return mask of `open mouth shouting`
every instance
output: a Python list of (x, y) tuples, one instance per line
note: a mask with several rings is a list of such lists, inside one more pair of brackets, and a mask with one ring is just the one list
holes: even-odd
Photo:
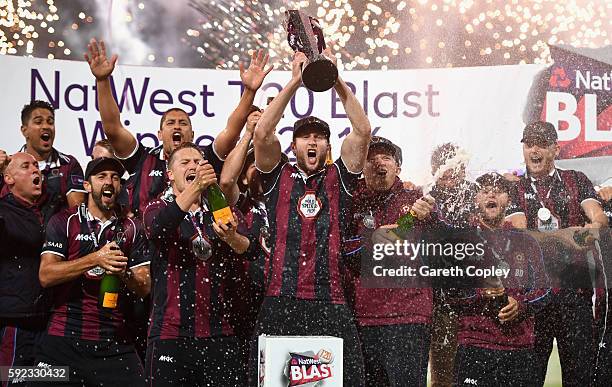
[(115, 191), (113, 186), (111, 185), (106, 185), (102, 187), (101, 194), (104, 198), (111, 199), (113, 198)]
[(544, 158), (540, 155), (536, 154), (530, 156), (530, 161), (532, 165), (537, 167), (538, 166), (542, 165), (543, 159)]
[(316, 149), (308, 149), (307, 152), (307, 158), (308, 162), (313, 164), (317, 162), (317, 154)]
[(496, 201), (494, 200), (489, 200), (485, 202), (485, 208), (488, 209), (497, 209), (498, 207), (498, 205)]
[(172, 136), (172, 140), (173, 144), (175, 147), (179, 146), (182, 142), (182, 133), (180, 132), (174, 132)]
[(41, 186), (42, 180), (40, 175), (38, 174), (34, 174), (33, 177), (32, 181), (33, 185), (37, 187)]
[(383, 178), (387, 176), (387, 170), (385, 169), (379, 168), (381, 169), (376, 170), (376, 176), (382, 178)]
[(51, 133), (45, 132), (41, 134), (40, 138), (43, 145), (49, 146), (50, 145), (51, 137)]
[(196, 177), (196, 173), (194, 172), (188, 172), (185, 178), (186, 183), (188, 184), (192, 184)]

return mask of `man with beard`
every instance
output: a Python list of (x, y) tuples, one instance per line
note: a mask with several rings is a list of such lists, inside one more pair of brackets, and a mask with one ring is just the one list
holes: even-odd
[[(271, 255), (266, 292), (256, 327), (256, 335), (329, 335), (342, 338), (344, 343), (344, 384), (348, 386), (363, 386), (363, 364), (357, 334), (350, 310), (345, 301), (342, 277), (343, 266), (341, 260), (342, 242), (345, 236), (353, 190), (365, 163), (371, 132), (370, 124), (364, 111), (346, 83), (339, 77), (335, 87), (353, 128), (342, 144), (341, 157), (332, 164), (325, 164), (329, 146), (330, 129), (327, 123), (315, 117), (306, 117), (295, 122), (291, 147), (297, 159), (296, 166), (282, 161), (280, 143), (274, 131), (288, 103), (301, 85), (301, 68), (307, 59), (303, 53), (297, 52), (293, 58), (291, 80), (272, 101), (259, 120), (254, 135), (255, 163), (261, 175), (270, 226)], [(251, 384), (256, 383), (257, 346), (253, 343), (251, 353)], [(331, 61), (337, 61), (328, 51), (324, 52)]]
[(475, 225), (478, 229), (477, 234), (484, 244), (485, 256), (484, 261), (474, 262), (480, 267), (494, 266), (511, 270), (506, 278), (497, 277), (482, 279), (482, 284), (489, 287), (463, 290), (464, 298), (460, 300), (463, 306), (459, 315), (458, 338), (458, 348), (455, 362), (457, 386), (506, 386), (527, 387), (532, 385), (534, 371), (533, 367), (534, 321), (533, 314), (544, 306), (549, 298), (550, 290), (543, 265), (542, 254), (537, 241), (524, 232), (512, 231), (512, 225), (504, 222), (505, 212), (509, 204), (510, 183), (497, 173), (489, 173), (479, 177), (476, 181), (478, 188), (476, 196), (477, 218)]
[[(21, 132), (27, 142), (20, 151), (31, 154), (37, 161), (43, 176), (43, 197), (41, 205), (41, 209), (45, 223), (56, 213), (63, 209), (75, 206), (83, 202), (85, 197), (85, 192), (83, 188), (83, 171), (75, 157), (57, 151), (53, 146), (55, 137), (55, 111), (52, 105), (47, 102), (35, 100), (24, 106), (21, 112)], [(1, 191), (0, 196), (6, 195), (9, 189), (5, 186)], [(2, 166), (0, 162), (0, 174), (2, 171)], [(4, 183), (0, 179), (0, 185)]]
[[(608, 223), (592, 184), (583, 173), (572, 170), (562, 170), (555, 167), (554, 161), (560, 151), (557, 133), (552, 123), (537, 121), (526, 126), (522, 136), (523, 152), (527, 173), (520, 178), (512, 195), (512, 203), (508, 209), (508, 220), (518, 227), (541, 231), (539, 238), (560, 233), (571, 227), (606, 228)], [(545, 262), (553, 288), (551, 302), (540, 312), (536, 314), (535, 331), (536, 338), (535, 345), (537, 372), (533, 385), (543, 385), (549, 357), (552, 350), (553, 339), (556, 339), (560, 357), (563, 384), (569, 386), (585, 386), (591, 383), (593, 351), (593, 307), (590, 274), (584, 249), (574, 248), (560, 250), (556, 247), (550, 250), (543, 246)], [(566, 273), (569, 275), (552, 275), (553, 271), (558, 274)]]
[[(439, 146), (432, 152), (431, 160), (432, 174), (435, 180), (430, 194), (436, 201), (440, 218), (457, 229), (469, 227), (471, 215), (475, 213), (474, 197), (476, 190), (473, 183), (465, 179), (467, 158), (463, 155), (464, 151), (452, 143), (446, 143)], [(457, 346), (457, 317), (445, 295), (445, 289), (434, 289), (434, 302), (430, 360), (431, 364), (431, 379), (432, 387), (451, 386), (454, 380), (453, 365)]]
[(364, 285), (366, 279), (359, 274), (367, 275), (367, 269), (360, 267), (361, 262), (372, 262), (372, 233), (381, 226), (391, 226), (405, 213), (412, 211), (418, 219), (414, 227), (422, 228), (431, 223), (430, 214), (434, 205), (432, 197), (422, 198), (420, 190), (405, 190), (399, 176), (402, 160), (401, 148), (383, 137), (373, 136), (370, 144), (366, 163), (363, 172), (363, 177), (354, 194), (351, 241), (360, 245), (348, 247), (350, 278), (347, 284), (356, 319), (363, 352), (366, 375), (366, 386), (426, 386), (432, 306), (432, 288), (417, 288), (413, 286), (390, 288)]
[[(0, 366), (6, 367), (33, 366), (35, 359), (35, 343), (45, 329), (48, 315), (48, 305), (37, 277), (40, 263), (40, 253), (44, 240), (44, 228), (39, 202), (42, 192), (42, 175), (33, 156), (26, 153), (18, 153), (13, 155), (3, 177), (9, 193), (0, 199), (0, 244), (2, 248), (0, 254)], [(4, 381), (0, 385), (7, 386)], [(11, 385), (17, 385), (15, 380)]]
[[(89, 51), (85, 57), (96, 80), (99, 108), (105, 134), (110, 141), (118, 158), (122, 160), (131, 176), (127, 186), (130, 204), (133, 213), (138, 216), (149, 202), (159, 196), (168, 186), (166, 171), (168, 158), (171, 152), (182, 143), (194, 141), (194, 133), (189, 114), (180, 108), (171, 108), (162, 115), (159, 130), (157, 135), (162, 144), (154, 148), (150, 148), (140, 145), (132, 133), (122, 126), (119, 107), (113, 96), (110, 78), (117, 61), (117, 55), (107, 58), (104, 42), (97, 43), (93, 38), (88, 46)], [(236, 108), (228, 119), (226, 128), (219, 133), (212, 144), (200, 147), (205, 157), (219, 175), (224, 159), (237, 142), (248, 115), (256, 93), (267, 74), (271, 71), (273, 67), (265, 68), (269, 57), (261, 50), (252, 54), (251, 63), (247, 71), (240, 64), (240, 76), (245, 89)]]
[(168, 160), (168, 177), (171, 185), (160, 199), (151, 202), (144, 211), (145, 230), (152, 246), (153, 304), (147, 352), (146, 367), (152, 385), (205, 385), (244, 386), (244, 360), (241, 346), (230, 323), (231, 311), (227, 304), (225, 283), (233, 274), (228, 269), (237, 258), (249, 250), (250, 241), (238, 231), (235, 216), (230, 225), (216, 223), (204, 197), (208, 187), (216, 182), (216, 176), (212, 166), (204, 159), (198, 146), (192, 143), (184, 143), (174, 150)]
[(43, 288), (53, 287), (53, 307), (46, 334), (41, 341), (37, 361), (38, 367), (53, 366), (70, 366), (70, 385), (144, 385), (143, 369), (131, 339), (126, 331), (124, 290), (119, 293), (117, 308), (103, 308), (99, 302), (101, 281), (104, 275), (118, 275), (124, 285), (142, 297), (150, 291), (149, 266), (146, 241), (140, 225), (133, 220), (118, 216), (116, 199), (120, 188), (120, 177), (125, 171), (120, 162), (113, 158), (99, 158), (89, 162), (86, 169), (84, 186), (88, 193), (87, 202), (75, 208), (62, 211), (51, 218), (46, 231), (46, 241), (42, 252), (39, 278)]

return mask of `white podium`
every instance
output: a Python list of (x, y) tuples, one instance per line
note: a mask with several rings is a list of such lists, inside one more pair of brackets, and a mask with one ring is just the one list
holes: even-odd
[(272, 336), (260, 335), (258, 341), (258, 375), (259, 387), (286, 387), (290, 386), (313, 387), (341, 387), (343, 380), (343, 339), (329, 336)]

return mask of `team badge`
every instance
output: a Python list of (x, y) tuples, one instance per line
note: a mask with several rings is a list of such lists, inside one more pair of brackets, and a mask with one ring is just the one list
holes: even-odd
[(297, 206), (298, 211), (303, 218), (309, 219), (313, 218), (317, 216), (321, 210), (322, 206), (320, 200), (316, 196), (315, 191), (307, 191), (303, 196), (299, 198)]

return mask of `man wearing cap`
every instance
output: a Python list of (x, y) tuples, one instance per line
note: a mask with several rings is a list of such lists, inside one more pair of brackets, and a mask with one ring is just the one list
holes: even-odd
[[(291, 148), (297, 159), (296, 166), (282, 161), (280, 144), (275, 129), (288, 103), (301, 85), (301, 67), (307, 59), (303, 53), (297, 52), (292, 63), (292, 79), (274, 99), (261, 116), (254, 132), (255, 163), (261, 174), (270, 227), (271, 256), (266, 293), (256, 327), (256, 334), (285, 335), (328, 335), (344, 338), (344, 384), (348, 386), (363, 386), (363, 366), (357, 333), (344, 297), (341, 256), (342, 242), (346, 234), (352, 193), (365, 163), (371, 135), (371, 127), (365, 112), (348, 86), (340, 77), (334, 87), (342, 102), (353, 129), (343, 142), (339, 159), (330, 165), (325, 164), (329, 143), (330, 130), (328, 124), (316, 117), (306, 117), (295, 122)], [(251, 385), (256, 383), (256, 345), (252, 345)], [(335, 63), (335, 58), (326, 50), (326, 55)]]
[(496, 267), (510, 270), (507, 277), (484, 278), (477, 288), (458, 290), (463, 297), (455, 300), (460, 303), (458, 329), (458, 348), (455, 361), (456, 386), (506, 386), (527, 387), (532, 385), (535, 370), (533, 365), (534, 323), (534, 313), (544, 307), (550, 295), (548, 279), (544, 270), (541, 250), (536, 240), (526, 233), (513, 230), (510, 222), (504, 222), (505, 212), (509, 204), (510, 183), (497, 173), (486, 173), (476, 180), (478, 188), (476, 195), (477, 217), (474, 223), (478, 230), (477, 235), (483, 244), (484, 257), (472, 262), (467, 260), (466, 265), (475, 264), (479, 267)]
[[(576, 226), (590, 228), (607, 227), (608, 222), (592, 184), (582, 172), (557, 169), (554, 162), (559, 153), (557, 132), (551, 123), (539, 121), (526, 126), (522, 136), (523, 152), (527, 172), (518, 182), (511, 196), (512, 202), (507, 211), (508, 218), (515, 226), (540, 231), (543, 235)], [(555, 337), (558, 345), (564, 386), (584, 386), (591, 382), (593, 351), (593, 337), (592, 290), (585, 252), (577, 247), (560, 251), (556, 247), (550, 250), (544, 248), (544, 261), (549, 274), (555, 263), (564, 262), (561, 270), (572, 274), (569, 279), (549, 275), (554, 289), (551, 301), (541, 312), (536, 314), (535, 331), (536, 338), (535, 347), (538, 372), (534, 385), (543, 385), (549, 357)]]
[[(44, 226), (39, 204), (42, 193), (43, 179), (35, 158), (28, 153), (16, 153), (12, 157), (4, 173), (4, 180), (9, 193), (0, 199), (0, 284), (0, 367), (34, 366), (35, 356), (35, 343), (45, 329), (48, 316), (48, 302), (38, 280), (38, 273), (40, 262), (40, 253), (44, 240)], [(6, 386), (4, 381), (0, 385)]]
[[(188, 102), (194, 110), (189, 112), (177, 107), (170, 108), (162, 114), (157, 135), (161, 145), (151, 148), (140, 145), (132, 133), (124, 127), (120, 118), (120, 110), (113, 94), (110, 78), (117, 61), (117, 54), (108, 59), (104, 43), (92, 39), (88, 45), (88, 52), (85, 57), (96, 80), (99, 109), (105, 135), (110, 141), (117, 157), (122, 160), (131, 177), (127, 187), (132, 212), (139, 216), (150, 201), (157, 198), (168, 186), (166, 171), (168, 158), (171, 152), (182, 143), (191, 142), (200, 142), (194, 136), (190, 115), (195, 114), (195, 106)], [(272, 70), (271, 66), (266, 67), (268, 57), (263, 50), (254, 50), (249, 68), (245, 70), (240, 63), (240, 75), (244, 88), (238, 105), (228, 118), (226, 127), (216, 137), (212, 143), (201, 147), (204, 156), (214, 168), (216, 173), (220, 174), (224, 158), (235, 145), (248, 116), (254, 112), (251, 108), (256, 93), (268, 73)]]
[(41, 286), (53, 289), (52, 311), (46, 334), (41, 341), (37, 361), (39, 367), (68, 365), (70, 369), (70, 382), (76, 385), (144, 385), (144, 372), (131, 339), (127, 334), (124, 315), (125, 301), (124, 292), (119, 293), (117, 308), (102, 308), (99, 303), (100, 284), (103, 277), (110, 274), (119, 276), (123, 284), (140, 296), (146, 295), (150, 291), (149, 265), (146, 240), (141, 226), (132, 219), (120, 217), (117, 211), (117, 196), (120, 190), (120, 177), (126, 171), (117, 159), (104, 157), (90, 161), (86, 169), (84, 186), (88, 193), (87, 202), (77, 207), (62, 211), (51, 218), (46, 231), (46, 241), (43, 247), (39, 276)]
[(431, 214), (434, 200), (428, 196), (423, 199), (420, 190), (406, 190), (399, 177), (402, 161), (402, 153), (399, 147), (386, 138), (374, 136), (370, 144), (366, 163), (363, 170), (364, 179), (360, 180), (354, 195), (350, 236), (345, 246), (349, 274), (347, 284), (350, 302), (353, 307), (362, 344), (367, 386), (426, 386), (432, 306), (432, 288), (416, 288), (412, 286), (390, 288), (383, 282), (380, 287), (363, 285), (369, 272), (361, 266), (361, 262), (372, 262), (372, 233), (381, 227), (392, 227), (402, 215), (411, 211), (418, 217), (415, 227), (423, 228), (432, 223)]

